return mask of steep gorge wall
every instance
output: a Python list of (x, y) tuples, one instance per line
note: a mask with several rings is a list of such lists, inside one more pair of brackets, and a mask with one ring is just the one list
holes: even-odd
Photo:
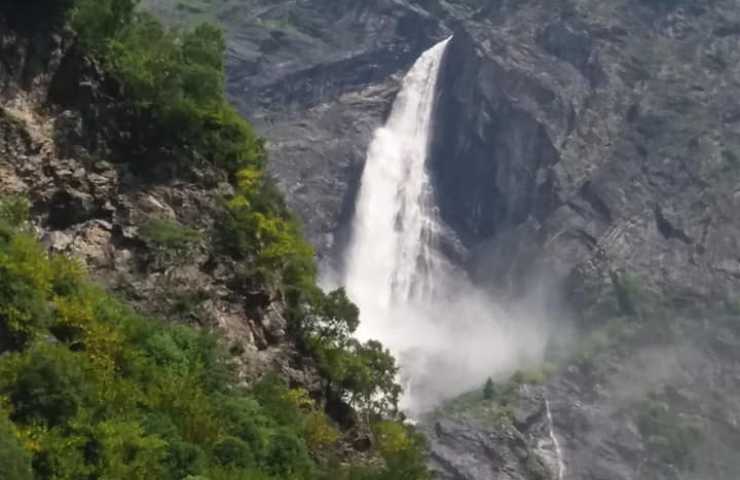
[[(324, 261), (338, 268), (367, 147), (374, 129), (384, 122), (402, 75), (425, 48), (455, 32), (441, 83), (432, 168), (436, 181), (441, 215), (457, 235), (449, 250), (481, 281), (495, 270), (503, 285), (523, 287), (524, 272), (548, 270), (596, 290), (611, 283), (609, 270), (629, 270), (656, 287), (676, 286), (687, 296), (727, 296), (740, 268), (734, 258), (736, 226), (729, 217), (737, 140), (734, 133), (735, 54), (737, 9), (730, 1), (658, 2), (643, 0), (542, 2), (391, 1), (335, 3), (316, 0), (305, 2), (268, 2), (258, 9), (249, 2), (219, 14), (231, 32), (229, 92), (269, 141), (273, 172)], [(233, 18), (241, 13), (238, 29)]]
[[(738, 38), (721, 25), (733, 24), (739, 12), (731, 2), (696, 2), (689, 8), (654, 2), (563, 2), (555, 5), (532, 2), (516, 7), (503, 3), (463, 20), (464, 33), (455, 37), (442, 89), (434, 163), (442, 214), (471, 248), (474, 265), (482, 265), (475, 250), (483, 250), (487, 270), (520, 272), (531, 268), (532, 254), (563, 276), (575, 273), (588, 282), (614, 268), (636, 273), (654, 286), (676, 288), (688, 296), (724, 298), (737, 288), (735, 253), (738, 246), (726, 240), (737, 236), (737, 223), (721, 213), (736, 200), (728, 176), (738, 175), (733, 159), (737, 148), (730, 93), (738, 84), (734, 48)], [(498, 238), (479, 249), (481, 240)], [(716, 222), (718, 214), (730, 221)]]
[[(480, 283), (508, 293), (527, 293), (543, 275), (555, 277), (571, 302), (574, 322), (584, 331), (600, 334), (565, 348), (566, 358), (542, 388), (522, 386), (513, 422), (503, 427), (443, 415), (428, 428), (434, 464), (444, 479), (554, 478), (548, 426), (560, 438), (569, 479), (736, 479), (740, 470), (734, 451), (740, 443), (737, 423), (739, 323), (740, 253), (740, 176), (737, 96), (740, 91), (740, 7), (732, 0), (501, 0), (287, 1), (246, 1), (218, 15), (230, 30), (230, 94), (269, 140), (273, 172), (325, 263), (341, 269), (341, 253), (368, 144), (374, 129), (383, 123), (398, 88), (398, 79), (423, 50), (454, 32), (441, 78), (431, 168), (441, 215), (454, 233), (448, 251)], [(700, 433), (687, 451), (682, 440), (649, 433), (636, 417), (646, 403), (672, 415), (670, 423), (692, 425)], [(544, 398), (550, 399), (554, 425), (547, 425)], [(691, 469), (676, 456), (697, 459)], [(536, 458), (544, 459), (546, 470), (537, 468)]]

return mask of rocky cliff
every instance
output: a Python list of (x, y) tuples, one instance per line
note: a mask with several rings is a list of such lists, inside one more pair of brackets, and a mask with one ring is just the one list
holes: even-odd
[(177, 9), (172, 2), (149, 0), (148, 5), (166, 16), (219, 19), (229, 31), (229, 94), (268, 139), (273, 172), (328, 267), (341, 270), (341, 255), (365, 154), (373, 129), (382, 123), (397, 90), (399, 77), (425, 48), (454, 32), (442, 72), (431, 163), (441, 215), (454, 233), (452, 254), (477, 282), (501, 294), (521, 295), (542, 275), (556, 279), (569, 303), (578, 339), (553, 343), (547, 358), (557, 365), (549, 377), (518, 381), (503, 404), (472, 401), (432, 419), (428, 430), (433, 462), (442, 478), (558, 478), (555, 442), (560, 446), (565, 479), (737, 478), (738, 354), (739, 218), (740, 139), (737, 134), (739, 78), (740, 7), (733, 0), (415, 0), (259, 0), (227, 1), (217, 6), (194, 0)]
[[(638, 272), (653, 285), (671, 283), (687, 295), (727, 295), (737, 280), (733, 222), (720, 220), (730, 217), (737, 141), (733, 136), (736, 27), (739, 13), (732, 2), (716, 1), (685, 2), (656, 0), (527, 2), (423, 1), (332, 2), (316, 1), (231, 1), (216, 9), (194, 1), (189, 9), (178, 9), (180, 17), (203, 15), (222, 21), (231, 34), (229, 91), (236, 104), (256, 122), (270, 143), (273, 171), (323, 256), (331, 261), (340, 254), (331, 248), (340, 240), (351, 214), (356, 186), (371, 133), (384, 119), (397, 88), (397, 79), (424, 49), (445, 36), (455, 33), (441, 84), (432, 168), (442, 215), (463, 242), (470, 264), (503, 271), (526, 271), (543, 262), (565, 276), (575, 271), (595, 280), (609, 270), (603, 264)], [(169, 2), (149, 0), (153, 9), (169, 13)], [(642, 245), (639, 250), (628, 248), (633, 241)]]
[[(161, 132), (137, 116), (129, 100), (122, 96), (117, 84), (76, 48), (73, 33), (64, 30), (50, 36), (49, 27), (41, 24), (29, 30), (17, 29), (0, 15), (0, 66), (0, 194), (29, 197), (34, 227), (49, 252), (62, 253), (84, 261), (94, 278), (145, 312), (175, 321), (193, 323), (223, 331), (240, 364), (244, 380), (253, 378), (268, 370), (278, 369), (297, 382), (318, 390), (318, 378), (307, 364), (296, 368), (300, 356), (287, 336), (281, 303), (265, 288), (240, 281), (239, 263), (213, 248), (214, 225), (223, 210), (223, 199), (234, 192), (225, 171), (205, 162), (188, 165), (177, 163), (174, 152), (156, 141)], [(146, 230), (157, 223), (192, 234), (192, 240), (173, 248)]]

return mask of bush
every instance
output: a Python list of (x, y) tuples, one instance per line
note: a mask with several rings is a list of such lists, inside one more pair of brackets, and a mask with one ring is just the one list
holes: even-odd
[(10, 227), (19, 227), (25, 223), (30, 217), (30, 204), (26, 198), (15, 196), (2, 196), (0, 199), (0, 222)]
[(77, 275), (81, 275), (81, 268), (74, 262), (66, 260), (56, 259), (50, 262), (44, 251), (33, 238), (25, 234), (16, 234), (9, 230), (5, 238), (0, 237), (0, 334), (0, 349), (21, 349), (40, 336), (53, 322), (53, 314), (45, 297), (51, 294), (60, 294), (63, 290), (74, 288)]
[(486, 382), (483, 389), (483, 396), (484, 400), (492, 400), (495, 396), (496, 391), (495, 386), (493, 380), (489, 377), (486, 381)]
[(384, 421), (374, 425), (374, 431), (377, 447), (386, 463), (385, 470), (376, 478), (389, 480), (416, 479), (421, 480), (431, 478), (426, 468), (425, 444), (422, 436), (414, 431), (409, 427), (398, 423)]
[(218, 441), (213, 448), (214, 454), (216, 458), (221, 465), (241, 468), (245, 468), (255, 464), (255, 457), (249, 445), (241, 439), (230, 436), (226, 436)]
[(287, 428), (280, 428), (274, 433), (270, 439), (270, 445), (266, 460), (267, 470), (273, 475), (278, 478), (311, 478), (312, 465), (305, 442), (293, 431)]
[(88, 379), (80, 364), (85, 360), (61, 346), (43, 346), (39, 345), (30, 350), (26, 355), (14, 358), (6, 363), (12, 367), (10, 372), (4, 372), (4, 378), (0, 382), (0, 392), (7, 397), (13, 409), (11, 419), (16, 422), (28, 425), (38, 422), (51, 426), (61, 425), (75, 416), (89, 398), (89, 393), (87, 389)]
[(626, 315), (635, 316), (640, 316), (640, 305), (642, 295), (640, 282), (637, 277), (631, 274), (627, 274), (619, 275), (612, 272), (611, 277), (618, 305), (621, 312)]
[(30, 456), (21, 445), (18, 440), (18, 436), (13, 426), (7, 419), (0, 416), (0, 477), (4, 480), (32, 480), (32, 474)]
[(196, 230), (181, 225), (178, 222), (164, 219), (152, 219), (145, 223), (140, 228), (140, 235), (145, 241), (157, 249), (165, 252), (169, 252), (179, 254), (185, 253), (193, 244), (201, 239), (201, 234)]
[(98, 53), (106, 52), (112, 39), (114, 38), (131, 23), (138, 0), (67, 0), (67, 4), (75, 4), (72, 17), (72, 26), (78, 34), (82, 45), (90, 51)]
[(655, 396), (639, 404), (637, 410), (637, 424), (649, 451), (655, 455), (657, 461), (667, 464), (674, 465), (682, 469), (689, 469), (693, 466), (695, 459), (693, 455), (693, 450), (700, 440), (702, 435), (699, 430), (674, 412), (668, 403), (661, 402)]

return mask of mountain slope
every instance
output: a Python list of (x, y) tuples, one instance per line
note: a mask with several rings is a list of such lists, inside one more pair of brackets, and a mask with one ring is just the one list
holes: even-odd
[[(441, 215), (454, 233), (448, 242), (451, 255), (477, 283), (509, 299), (539, 288), (543, 276), (569, 303), (567, 323), (575, 326), (576, 339), (554, 338), (547, 356), (556, 368), (541, 390), (531, 386), (531, 380), (514, 382), (504, 404), (458, 399), (429, 428), (434, 463), (444, 478), (558, 478), (553, 437), (559, 439), (568, 478), (660, 478), (733, 479), (739, 470), (733, 451), (740, 445), (736, 424), (739, 254), (737, 107), (740, 7), (730, 0), (575, 0), (549, 1), (405, 0), (372, 2), (282, 1), (251, 3), (232, 1), (215, 13), (203, 2), (189, 2), (223, 21), (230, 33), (229, 92), (242, 110), (255, 112), (258, 129), (269, 137), (275, 177), (304, 222), (328, 269), (341, 270), (343, 247), (366, 150), (373, 128), (382, 123), (397, 90), (397, 78), (424, 49), (454, 32), (442, 75), (431, 163)], [(558, 326), (564, 317), (558, 310), (550, 320)], [(497, 418), (493, 427), (481, 418)]]
[(379, 342), (359, 343), (349, 337), (357, 325), (357, 311), (341, 290), (325, 293), (317, 287), (313, 252), (279, 194), (264, 173), (266, 158), (262, 141), (225, 100), (222, 34), (208, 24), (185, 30), (167, 30), (150, 15), (134, 12), (135, 1), (80, 0), (42, 3), (13, 2), (0, 8), (0, 257), (0, 442), (0, 476), (12, 478), (167, 478), (178, 479), (361, 478), (427, 478), (417, 434), (399, 422), (395, 361)]

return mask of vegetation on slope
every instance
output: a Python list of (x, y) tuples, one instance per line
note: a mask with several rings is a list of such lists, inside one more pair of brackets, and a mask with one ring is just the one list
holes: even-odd
[[(6, 201), (1, 207), (3, 223), (0, 229), (0, 316), (6, 353), (0, 359), (0, 471), (5, 479), (153, 478), (170, 479), (197, 478), (221, 479), (316, 478), (328, 473), (349, 478), (419, 478), (394, 476), (410, 468), (424, 472), (415, 436), (397, 424), (379, 422), (379, 446), (388, 461), (388, 470), (334, 471), (313, 461), (312, 455), (332, 446), (339, 436), (334, 426), (302, 389), (289, 389), (276, 378), (266, 378), (249, 390), (236, 385), (227, 358), (214, 337), (184, 326), (168, 327), (153, 319), (141, 317), (88, 281), (81, 266), (73, 260), (56, 256), (49, 257), (30, 235), (9, 224), (19, 203)], [(28, 466), (32, 457), (33, 477)]]
[[(162, 142), (177, 152), (182, 162), (208, 161), (229, 171), (236, 193), (226, 201), (216, 248), (241, 261), (245, 278), (279, 294), (288, 309), (291, 331), (300, 347), (314, 357), (324, 377), (326, 398), (362, 409), (374, 428), (377, 451), (385, 461), (373, 467), (336, 466), (330, 449), (340, 436), (332, 421), (303, 390), (290, 388), (271, 377), (248, 389), (238, 385), (216, 337), (182, 326), (173, 327), (137, 314), (86, 279), (83, 267), (70, 259), (48, 255), (25, 230), (26, 204), (17, 198), (0, 202), (0, 353), (0, 473), (7, 479), (153, 478), (202, 480), (235, 479), (368, 478), (415, 479), (427, 476), (419, 437), (393, 420), (400, 390), (394, 379), (397, 370), (392, 356), (377, 342), (360, 343), (352, 338), (359, 314), (341, 289), (325, 295), (317, 286), (313, 253), (264, 171), (266, 159), (263, 142), (224, 99), (223, 40), (220, 30), (204, 24), (189, 32), (166, 29), (151, 16), (135, 11), (135, 0), (51, 0), (34, 2), (13, 2), (3, 11), (17, 27), (67, 21), (76, 30), (80, 47), (95, 58), (118, 83), (138, 114), (161, 126)], [(179, 225), (144, 224), (143, 234), (152, 245), (175, 249), (195, 240), (193, 233)]]

